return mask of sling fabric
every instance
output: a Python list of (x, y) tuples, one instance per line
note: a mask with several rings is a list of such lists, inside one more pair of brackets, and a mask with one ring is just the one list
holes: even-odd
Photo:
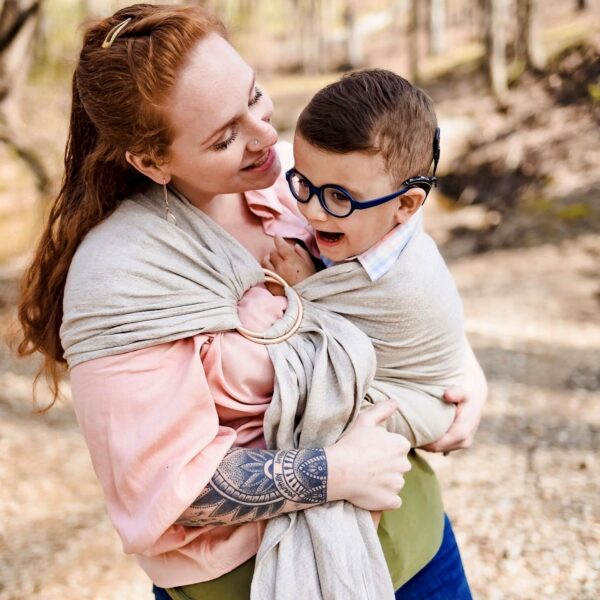
[[(198, 334), (231, 330), (240, 325), (236, 305), (246, 290), (265, 280), (259, 264), (238, 242), (184, 198), (170, 191), (170, 204), (177, 223), (166, 221), (161, 187), (155, 186), (123, 202), (116, 211), (86, 236), (72, 262), (65, 291), (61, 341), (70, 367), (91, 359), (118, 354)], [(273, 399), (265, 417), (265, 439), (271, 448), (320, 447), (332, 444), (355, 419), (375, 372), (375, 353), (368, 337), (348, 321), (316, 303), (304, 302), (304, 319), (299, 332), (284, 343), (268, 346), (276, 377)], [(336, 502), (270, 519), (258, 554), (252, 586), (252, 600), (292, 600), (296, 589), (303, 589), (309, 598), (392, 599), (395, 594), (370, 514), (346, 502)], [(298, 310), (296, 298), (288, 292), (288, 309), (285, 316), (266, 333), (272, 338), (289, 330)]]
[(317, 273), (294, 286), (304, 299), (345, 317), (369, 336), (376, 352), (377, 368), (368, 396), (375, 403), (392, 397), (398, 401), (399, 409), (387, 423), (388, 428), (407, 437), (414, 448), (436, 441), (447, 431), (454, 419), (456, 407), (443, 401), (444, 390), (463, 383), (466, 344), (462, 303), (451, 274), (431, 237), (418, 227), (393, 264), (384, 275), (374, 281), (362, 264), (355, 260), (339, 263)]

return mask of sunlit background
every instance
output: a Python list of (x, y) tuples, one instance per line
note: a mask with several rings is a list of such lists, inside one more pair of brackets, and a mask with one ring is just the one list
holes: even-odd
[[(422, 86), (435, 100), (442, 131), (441, 185), (425, 206), (426, 228), (435, 237), (457, 281), (464, 301), (468, 334), (490, 381), (490, 398), (475, 446), (470, 451), (430, 458), (443, 484), (446, 509), (453, 520), (475, 596), (485, 600), (523, 599), (595, 600), (600, 597), (600, 476), (598, 459), (600, 418), (600, 0), (215, 0), (204, 3), (226, 21), (232, 43), (257, 71), (260, 82), (276, 102), (275, 122), (282, 139), (291, 139), (296, 117), (313, 92), (351, 68), (380, 67), (394, 70)], [(4, 344), (0, 348), (0, 600), (43, 599), (151, 599), (150, 583), (132, 559), (125, 557), (105, 514), (103, 501), (68, 400), (42, 415), (32, 414), (32, 384), (37, 361), (18, 361)], [(82, 21), (107, 15), (131, 2), (108, 0), (0, 0), (0, 330), (8, 332), (14, 319), (19, 278), (60, 181), (70, 99), (70, 79), (80, 46)]]

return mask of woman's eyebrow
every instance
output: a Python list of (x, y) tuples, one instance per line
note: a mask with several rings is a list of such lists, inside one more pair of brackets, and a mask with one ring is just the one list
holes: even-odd
[[(243, 115), (241, 113), (236, 115), (230, 119), (223, 125), (217, 129), (212, 132), (205, 140), (201, 145), (207, 144), (215, 137), (234, 123)], [(249, 98), (252, 98), (256, 83), (256, 74), (253, 70), (252, 75), (252, 80), (251, 85), (249, 89)]]

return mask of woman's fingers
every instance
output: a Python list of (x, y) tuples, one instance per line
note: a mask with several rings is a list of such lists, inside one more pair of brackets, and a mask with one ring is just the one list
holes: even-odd
[(469, 448), (472, 444), (477, 425), (473, 426), (475, 419), (478, 423), (477, 415), (471, 415), (468, 409), (468, 404), (459, 404), (457, 407), (457, 413), (454, 421), (447, 433), (435, 442), (423, 447), (426, 450), (434, 452), (448, 452), (454, 450)]
[(464, 389), (460, 387), (448, 388), (444, 393), (444, 397), (443, 397), (446, 402), (454, 404), (458, 404), (463, 403), (466, 399), (466, 394)]
[(379, 403), (374, 405), (373, 407), (363, 411), (357, 420), (357, 424), (359, 423), (363, 426), (376, 426), (384, 424), (386, 420), (392, 416), (397, 408), (395, 401), (390, 400), (388, 401)]
[(338, 442), (326, 449), (327, 457), (330, 467), (330, 479), (328, 483), (328, 501), (344, 499), (366, 510), (390, 510), (400, 507), (398, 494), (404, 485), (404, 475), (412, 468), (407, 457), (410, 446), (408, 440), (399, 434), (391, 433), (380, 427), (397, 409), (395, 401), (380, 402), (362, 412), (354, 424)]

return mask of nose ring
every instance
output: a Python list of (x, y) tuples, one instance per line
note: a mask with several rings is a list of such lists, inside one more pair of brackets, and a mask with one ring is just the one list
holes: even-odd
[(253, 139), (251, 142), (252, 146), (256, 146), (255, 147), (259, 145), (260, 143), (258, 139)]

